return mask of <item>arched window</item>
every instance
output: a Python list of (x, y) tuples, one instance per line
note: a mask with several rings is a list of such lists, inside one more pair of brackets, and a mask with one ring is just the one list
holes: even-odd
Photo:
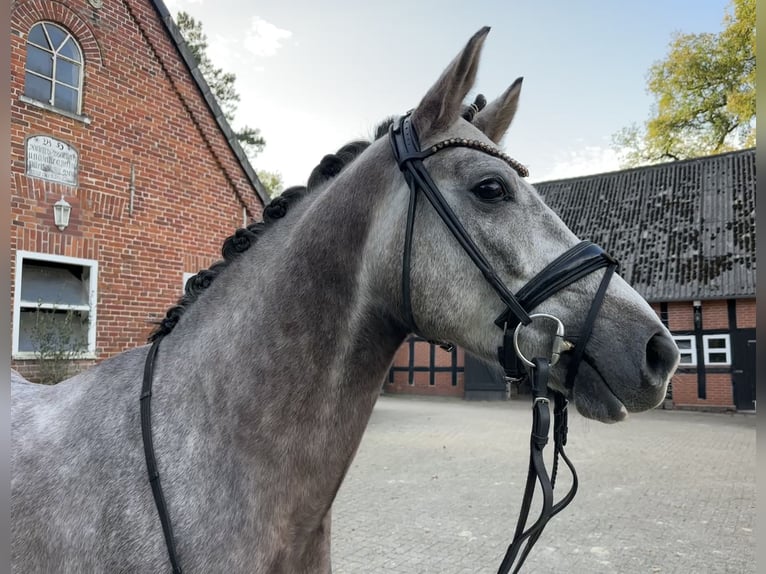
[(76, 41), (68, 31), (58, 25), (48, 22), (39, 22), (31, 28), (27, 40), (27, 53), (25, 83), (25, 95), (33, 99), (76, 114), (80, 113), (82, 85), (82, 52)]

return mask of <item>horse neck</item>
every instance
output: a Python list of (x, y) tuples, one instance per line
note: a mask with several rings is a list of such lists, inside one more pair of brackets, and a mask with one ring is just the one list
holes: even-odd
[(337, 469), (327, 480), (338, 483), (358, 444), (394, 354), (406, 335), (379, 289), (379, 266), (370, 262), (380, 255), (380, 241), (374, 234), (377, 203), (386, 195), (373, 188), (380, 175), (371, 172), (378, 162), (365, 162), (366, 167), (352, 165), (306, 207), (278, 222), (220, 275), (205, 294), (189, 308), (175, 330), (162, 341), (156, 377), (176, 389), (167, 407), (174, 413), (167, 424), (184, 424), (189, 433), (207, 429), (247, 454), (263, 458), (262, 450), (270, 444), (282, 451), (292, 448), (325, 450), (334, 445), (326, 460)]

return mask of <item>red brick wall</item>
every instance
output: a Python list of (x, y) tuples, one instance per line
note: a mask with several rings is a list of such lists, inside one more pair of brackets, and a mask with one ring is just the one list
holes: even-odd
[(701, 302), (702, 306), (703, 330), (720, 329), (729, 329), (728, 306), (726, 300), (706, 300)]
[(690, 330), (694, 330), (694, 312), (692, 302), (670, 302), (668, 305), (668, 327), (672, 332)]
[(692, 405), (697, 404), (697, 400), (698, 388), (697, 383), (698, 377), (696, 372), (677, 372), (672, 380), (673, 402), (675, 406), (686, 405)]
[(736, 301), (736, 316), (737, 328), (743, 329), (748, 328), (756, 328), (756, 299), (741, 299)]
[(677, 407), (688, 407), (722, 409), (734, 409), (733, 393), (731, 373), (705, 373), (705, 389), (706, 399), (698, 398), (698, 373), (694, 372), (679, 372), (672, 378), (673, 398), (673, 404)]
[[(430, 373), (426, 371), (414, 371), (411, 379), (408, 371), (394, 370), (393, 375), (393, 383), (386, 382), (384, 386), (386, 392), (435, 396), (455, 396), (462, 397), (464, 393), (463, 371), (457, 372), (457, 385), (452, 386), (452, 373), (447, 371), (434, 373), (434, 384), (430, 385)], [(414, 343), (414, 365), (420, 367), (428, 367), (430, 363), (430, 344), (424, 341), (419, 341)], [(434, 360), (435, 366), (446, 367), (452, 367), (452, 355), (435, 345), (434, 350)], [(409, 342), (405, 342), (398, 350), (393, 364), (399, 367), (407, 367), (409, 363)], [(457, 349), (457, 364), (461, 369), (464, 364), (464, 353), (462, 349)]]
[[(221, 241), (243, 223), (243, 206), (252, 218), (260, 218), (261, 206), (247, 176), (231, 150), (152, 5), (147, 0), (105, 1), (101, 10), (95, 10), (84, 0), (46, 1), (30, 0), (12, 2), (11, 37), (11, 166), (12, 254), (19, 250), (91, 258), (99, 261), (97, 339), (99, 360), (146, 341), (151, 325), (181, 293), (182, 273), (195, 272), (220, 258)], [(79, 42), (85, 57), (82, 115), (90, 119), (90, 124), (23, 102), (26, 33), (39, 20), (53, 21), (70, 30)], [(41, 134), (66, 141), (79, 152), (78, 186), (74, 188), (25, 176), (25, 137)], [(63, 195), (72, 206), (70, 226), (62, 232), (53, 225), (52, 204)], [(133, 214), (128, 213), (131, 165), (136, 175)], [(29, 365), (17, 360), (13, 367), (29, 372)], [(16, 260), (12, 257), (11, 284), (13, 290)]]

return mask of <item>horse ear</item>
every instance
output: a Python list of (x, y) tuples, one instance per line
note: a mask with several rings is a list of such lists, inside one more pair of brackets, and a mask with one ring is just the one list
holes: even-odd
[(480, 111), (474, 117), (473, 124), (495, 143), (499, 143), (510, 125), (516, 112), (520, 94), (523, 78), (517, 78), (509, 88), (499, 97), (493, 101)]
[(412, 113), (412, 121), (420, 137), (424, 139), (429, 135), (445, 129), (459, 118), (462, 102), (475, 81), (482, 46), (490, 27), (482, 27), (468, 42), (464, 48), (446, 69), (438, 80), (430, 89)]

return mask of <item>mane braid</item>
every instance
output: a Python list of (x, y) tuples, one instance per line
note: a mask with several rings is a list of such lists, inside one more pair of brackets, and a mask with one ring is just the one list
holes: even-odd
[(184, 292), (175, 305), (169, 308), (164, 318), (160, 321), (156, 322), (157, 326), (147, 339), (152, 342), (163, 337), (171, 332), (189, 306), (198, 299), (199, 295), (210, 286), (216, 277), (235, 259), (250, 248), (264, 231), (272, 226), (275, 221), (284, 217), (290, 205), (300, 200), (305, 195), (307, 187), (301, 186), (295, 186), (287, 189), (279, 196), (273, 199), (263, 210), (263, 220), (259, 222), (254, 222), (243, 228), (237, 229), (235, 233), (224, 241), (222, 248), (223, 259), (216, 262), (207, 269), (200, 271), (186, 282)]
[[(230, 263), (253, 245), (259, 236), (277, 220), (285, 216), (289, 205), (296, 203), (309, 192), (321, 186), (333, 178), (356, 159), (373, 142), (361, 140), (357, 140), (344, 145), (334, 154), (325, 155), (317, 166), (312, 170), (306, 186), (294, 186), (287, 189), (265, 206), (263, 212), (263, 221), (252, 223), (238, 230), (224, 241), (222, 248), (223, 259), (216, 262), (207, 269), (200, 271), (186, 281), (184, 292), (175, 305), (171, 306), (162, 320), (154, 322), (157, 326), (147, 339), (150, 343), (170, 333), (183, 315), (186, 309), (197, 300), (200, 295)], [(396, 116), (390, 116), (378, 124), (373, 132), (373, 141), (387, 135), (391, 124), (396, 120)], [(487, 103), (485, 98), (480, 94), (474, 103), (463, 110), (463, 117), (469, 121), (473, 120), (473, 115)]]

